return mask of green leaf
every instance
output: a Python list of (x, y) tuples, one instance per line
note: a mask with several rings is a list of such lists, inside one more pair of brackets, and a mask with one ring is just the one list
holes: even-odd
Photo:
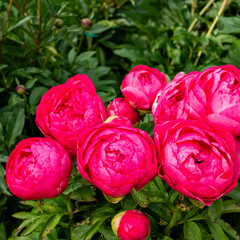
[(6, 173), (4, 168), (0, 163), (0, 194), (1, 192), (9, 196), (13, 196), (12, 195), (8, 190), (8, 189), (5, 178)]
[(223, 210), (223, 203), (222, 198), (218, 198), (220, 199), (215, 200), (210, 206), (208, 209), (208, 213), (211, 220), (214, 221), (215, 221), (220, 218)]
[(130, 196), (132, 195), (127, 194), (129, 195), (127, 195), (121, 200), (121, 204), (122, 208), (124, 211), (132, 209), (135, 209), (137, 206), (136, 200), (135, 202), (132, 197)]
[(184, 223), (184, 227), (183, 232), (184, 230), (184, 235), (185, 239), (190, 240), (201, 240), (202, 238), (202, 237), (200, 229), (197, 224), (191, 221), (188, 221)]
[(79, 64), (83, 64), (84, 66), (84, 62), (89, 61), (95, 53), (95, 51), (87, 51), (82, 53), (76, 58), (76, 62)]
[(38, 213), (24, 212), (19, 212), (12, 215), (12, 216), (19, 219), (34, 219), (39, 218), (39, 214)]
[(29, 89), (34, 86), (35, 82), (39, 79), (36, 78), (32, 78), (34, 79), (29, 79), (26, 83), (25, 85), (26, 89)]
[(1, 71), (5, 68), (9, 66), (5, 64), (0, 64), (0, 71)]
[(86, 225), (82, 225), (78, 226), (75, 228), (74, 229), (71, 233), (71, 240), (80, 240), (80, 239), (82, 240), (83, 238), (83, 237), (91, 227), (92, 226)]
[(169, 222), (172, 218), (172, 214), (170, 209), (168, 205), (165, 203), (150, 203), (148, 206), (149, 209), (154, 212), (158, 214), (160, 218), (164, 220), (165, 221)]
[(52, 215), (46, 222), (43, 227), (39, 235), (39, 240), (45, 240), (47, 235), (56, 227), (60, 220), (63, 215), (64, 214), (55, 214), (57, 215)]
[(6, 139), (8, 148), (9, 148), (14, 144), (16, 139), (22, 132), (25, 122), (25, 113), (24, 108), (20, 105), (18, 104), (14, 106), (13, 111), (13, 115), (8, 124), (6, 130)]
[(27, 227), (23, 232), (21, 235), (22, 236), (26, 236), (33, 232), (39, 225), (45, 222), (46, 222), (46, 217), (44, 216), (39, 215), (41, 216), (35, 221), (33, 221), (27, 225)]
[(75, 48), (72, 48), (68, 53), (68, 60), (70, 64), (72, 64), (74, 57), (76, 53)]
[(111, 228), (112, 227), (108, 227), (104, 226), (105, 227), (101, 227), (99, 230), (102, 234), (104, 238), (104, 239), (109, 240), (118, 240), (117, 236), (114, 234)]
[(217, 223), (213, 223), (211, 220), (205, 220), (205, 221), (207, 224), (212, 234), (214, 240), (229, 240), (227, 236), (225, 234), (222, 229)]
[(222, 214), (231, 213), (239, 213), (240, 211), (240, 207), (239, 203), (234, 200), (227, 200), (223, 202), (223, 209)]
[(21, 20), (17, 22), (18, 23), (8, 29), (8, 33), (9, 32), (22, 25), (29, 21), (32, 17), (33, 19), (33, 16), (27, 16), (25, 17)]
[(36, 87), (38, 88), (34, 88), (31, 93), (29, 97), (29, 103), (31, 106), (35, 106), (39, 103), (41, 98), (48, 90), (46, 87)]
[(0, 153), (0, 163), (6, 163), (9, 157), (10, 156), (2, 155)]
[(131, 194), (133, 198), (141, 207), (146, 208), (149, 204), (150, 202), (147, 195), (146, 196), (145, 192), (141, 191), (142, 190), (136, 191), (136, 190), (134, 187), (133, 190), (132, 189)]
[(221, 219), (218, 219), (216, 223), (229, 235), (235, 240), (239, 240), (240, 238), (240, 236), (238, 234), (229, 223), (226, 222)]
[(3, 222), (0, 224), (0, 240), (7, 240), (7, 235), (5, 226)]
[(238, 185), (234, 190), (227, 194), (227, 196), (228, 196), (240, 202), (240, 186)]
[(83, 240), (90, 240), (93, 236), (98, 230), (99, 228), (105, 220), (106, 219), (101, 220), (92, 225), (91, 227), (86, 233), (83, 238)]
[(240, 20), (239, 17), (227, 17), (221, 16), (219, 19), (220, 24), (222, 25), (222, 29), (218, 32), (222, 33), (229, 34), (231, 33), (234, 34), (240, 33), (240, 27), (239, 29), (240, 24)]
[(47, 7), (49, 11), (52, 16), (54, 15), (54, 11), (51, 5), (52, 5), (49, 0), (45, 0)]

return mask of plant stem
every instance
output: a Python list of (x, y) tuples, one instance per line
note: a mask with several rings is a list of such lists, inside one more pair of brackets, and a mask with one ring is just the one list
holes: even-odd
[(9, 6), (8, 8), (6, 17), (2, 31), (0, 42), (0, 64), (2, 61), (2, 42), (4, 38), (4, 35), (5, 31), (9, 16), (13, 0), (10, 0)]
[(192, 31), (192, 30), (197, 22), (198, 21), (198, 17), (203, 15), (211, 5), (214, 1), (215, 0), (210, 0), (204, 7), (201, 11), (200, 10), (199, 16), (196, 17), (191, 24), (188, 29), (188, 32)]
[(71, 66), (71, 72), (73, 69), (73, 67), (75, 63), (77, 57), (80, 51), (84, 36), (85, 32), (84, 28), (83, 30), (80, 38), (80, 41), (76, 52), (73, 60)]
[[(40, 41), (40, 39), (42, 32), (42, 21), (41, 6), (42, 0), (38, 0), (38, 8), (37, 13), (38, 11), (39, 25), (40, 27), (36, 40), (35, 39), (36, 45), (39, 45)], [(39, 47), (37, 47), (36, 51), (40, 50), (39, 49)]]
[[(209, 37), (213, 30), (223, 11), (225, 7), (228, 0), (224, 0), (218, 12), (216, 17), (215, 18), (208, 31), (206, 35), (206, 37)], [(199, 60), (202, 54), (202, 50), (201, 49), (198, 53), (197, 58), (194, 64), (196, 67), (197, 65)]]
[[(14, 2), (18, 10), (23, 17), (25, 17), (25, 15), (23, 11), (22, 11), (20, 6), (17, 0), (14, 0)], [(26, 23), (29, 30), (31, 34), (33, 39), (35, 40), (35, 36), (31, 28), (31, 27), (28, 22)]]
[(165, 235), (169, 236), (170, 235), (170, 231), (176, 224), (178, 216), (179, 210), (178, 206), (176, 205), (174, 209), (172, 218), (168, 225), (165, 227), (164, 231)]

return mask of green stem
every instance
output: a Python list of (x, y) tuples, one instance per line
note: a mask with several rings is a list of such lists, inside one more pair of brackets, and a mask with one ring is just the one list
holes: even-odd
[[(217, 15), (211, 25), (206, 35), (206, 37), (209, 37), (211, 34), (216, 24), (219, 19), (219, 18), (224, 10), (224, 9), (226, 5), (228, 0), (224, 0), (217, 14)], [(197, 65), (199, 60), (202, 54), (202, 50), (201, 49), (198, 53), (197, 58), (194, 64), (196, 67)]]
[(170, 231), (176, 224), (178, 216), (179, 210), (178, 206), (176, 205), (174, 209), (172, 218), (168, 225), (165, 227), (164, 231), (165, 235), (169, 236), (170, 235)]
[(76, 52), (73, 60), (71, 66), (71, 72), (73, 68), (77, 57), (80, 51), (82, 43), (84, 38), (85, 30), (83, 29), (80, 39), (80, 41)]
[(198, 21), (198, 17), (203, 15), (211, 5), (214, 1), (215, 0), (210, 0), (204, 7), (201, 11), (200, 10), (199, 16), (196, 17), (191, 24), (188, 29), (188, 32), (192, 31), (192, 30), (197, 22)]

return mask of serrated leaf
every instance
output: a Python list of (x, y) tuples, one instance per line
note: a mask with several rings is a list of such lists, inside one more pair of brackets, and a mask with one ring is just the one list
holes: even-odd
[(220, 198), (216, 200), (209, 206), (208, 211), (209, 216), (212, 221), (216, 221), (219, 217), (220, 219), (223, 209), (223, 203), (222, 198)]
[(216, 223), (229, 235), (233, 238), (233, 239), (238, 240), (240, 239), (240, 237), (236, 231), (234, 230), (230, 224), (226, 222), (221, 219), (218, 219)]
[(63, 215), (64, 214), (55, 214), (57, 215), (52, 215), (47, 221), (44, 225), (39, 235), (39, 240), (45, 240), (47, 235), (56, 227), (60, 220)]
[(205, 221), (207, 224), (212, 234), (214, 240), (229, 240), (227, 236), (225, 234), (222, 229), (218, 224), (213, 222), (210, 220), (205, 220)]
[(202, 237), (200, 229), (197, 224), (191, 221), (188, 221), (184, 223), (184, 227), (183, 232), (184, 230), (184, 235), (185, 239), (190, 240), (201, 240), (202, 238)]

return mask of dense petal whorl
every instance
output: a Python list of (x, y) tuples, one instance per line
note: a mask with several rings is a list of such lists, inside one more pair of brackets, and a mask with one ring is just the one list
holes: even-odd
[(159, 91), (165, 87), (167, 83), (166, 76), (156, 68), (151, 68), (147, 66), (143, 65), (138, 65), (131, 70), (124, 78), (122, 84), (122, 92), (124, 96), (130, 105), (134, 108), (140, 110), (151, 110), (152, 105), (156, 96)]
[(192, 91), (192, 99), (188, 102), (191, 104), (193, 111), (198, 111), (199, 105), (195, 105), (196, 99), (206, 98), (206, 102), (205, 109), (206, 109), (207, 121), (209, 125), (218, 127), (223, 128), (231, 132), (235, 137), (240, 136), (240, 70), (236, 67), (232, 65), (223, 65), (225, 66), (213, 67), (209, 68), (205, 70), (200, 74)]
[(142, 130), (117, 124), (109, 122), (96, 126), (89, 131), (88, 136), (83, 138), (84, 139), (79, 138), (79, 147), (77, 157), (77, 164), (79, 172), (85, 179), (99, 188), (106, 195), (115, 198), (123, 196), (131, 192), (134, 187), (138, 190), (141, 188), (155, 177), (157, 172), (157, 163), (155, 146), (153, 141), (149, 135)]
[(6, 178), (7, 184), (11, 192), (18, 197), (27, 200), (34, 200), (46, 198), (53, 198), (61, 194), (67, 186), (71, 170), (71, 163), (70, 158), (66, 150), (55, 140), (35, 137), (37, 138), (31, 138), (25, 139), (18, 143), (17, 145), (10, 155), (6, 167)]
[(45, 137), (52, 138), (60, 142), (69, 153), (72, 156), (76, 156), (77, 146), (77, 140), (82, 131), (101, 123), (107, 118), (106, 110), (100, 98), (96, 93), (95, 87), (89, 78), (84, 74), (78, 74), (71, 78), (64, 84), (53, 87), (45, 94), (43, 96), (40, 103), (37, 108), (36, 115), (36, 122), (39, 128), (44, 133)]
[(159, 171), (159, 176), (167, 182), (173, 189), (190, 198), (200, 201), (209, 206), (215, 200), (233, 190), (237, 184), (240, 172), (240, 148), (239, 144), (229, 132), (216, 128), (211, 128), (202, 122), (187, 120), (174, 120), (157, 125), (154, 130), (154, 137), (158, 155), (158, 159), (160, 164)]

